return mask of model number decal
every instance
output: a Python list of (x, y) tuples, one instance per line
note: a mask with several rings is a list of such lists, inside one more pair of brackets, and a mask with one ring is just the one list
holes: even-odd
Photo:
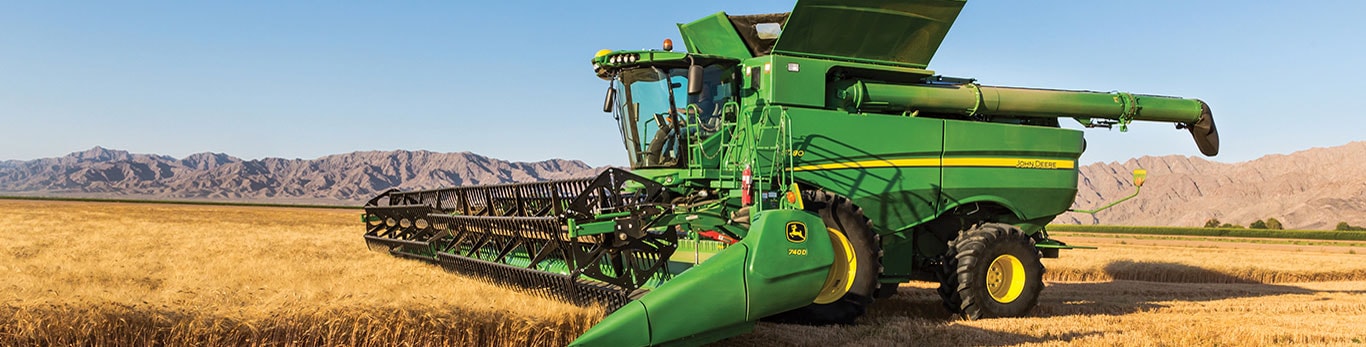
[(802, 256), (806, 256), (808, 254), (808, 250), (806, 249), (788, 249), (788, 255)]

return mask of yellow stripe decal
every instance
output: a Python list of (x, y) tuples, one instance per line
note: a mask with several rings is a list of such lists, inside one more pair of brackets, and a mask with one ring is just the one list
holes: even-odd
[(903, 159), (881, 160), (874, 160), (832, 163), (800, 166), (792, 169), (794, 171), (805, 171), (820, 170), (843, 169), (872, 168), (903, 167), (925, 167), (940, 166), (940, 158), (926, 158), (924, 159)]
[(855, 161), (808, 165), (794, 167), (791, 171), (807, 171), (845, 169), (863, 169), (899, 167), (903, 168), (920, 167), (982, 167), (1005, 168), (1038, 169), (1052, 169), (1069, 170), (1075, 168), (1075, 161), (1046, 159), (1013, 158), (921, 158), (919, 159), (899, 159)]

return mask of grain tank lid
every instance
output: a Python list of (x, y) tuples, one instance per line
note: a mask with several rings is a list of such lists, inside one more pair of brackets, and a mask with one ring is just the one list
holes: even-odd
[(781, 35), (772, 49), (775, 54), (804, 55), (840, 59), (849, 59), (925, 68), (937, 50), (967, 0), (799, 0), (783, 27)]
[(751, 52), (755, 56), (762, 56), (770, 53), (779, 36), (782, 27), (790, 13), (774, 13), (772, 14), (740, 15), (727, 16), (728, 18)]
[(761, 56), (769, 54), (781, 31), (782, 24), (787, 20), (788, 13), (783, 13), (748, 15), (728, 15), (722, 11), (690, 23), (678, 25), (688, 52), (742, 59)]

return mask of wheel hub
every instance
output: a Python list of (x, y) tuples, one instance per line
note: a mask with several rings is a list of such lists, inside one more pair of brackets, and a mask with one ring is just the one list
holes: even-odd
[(1025, 274), (1023, 263), (1015, 256), (1008, 254), (1002, 254), (994, 259), (988, 267), (986, 277), (986, 283), (987, 291), (994, 300), (1001, 303), (1009, 303), (1019, 298), (1023, 292), (1025, 280)]
[(857, 259), (853, 247), (847, 237), (839, 231), (833, 228), (827, 229), (834, 253), (834, 260), (830, 268), (829, 274), (818, 295), (813, 302), (817, 304), (826, 304), (834, 302), (844, 296), (851, 289), (857, 270)]

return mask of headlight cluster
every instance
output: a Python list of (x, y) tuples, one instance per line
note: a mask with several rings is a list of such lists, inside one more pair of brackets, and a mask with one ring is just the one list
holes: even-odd
[(609, 63), (614, 64), (632, 63), (636, 62), (639, 58), (639, 54), (621, 54), (609, 58)]

